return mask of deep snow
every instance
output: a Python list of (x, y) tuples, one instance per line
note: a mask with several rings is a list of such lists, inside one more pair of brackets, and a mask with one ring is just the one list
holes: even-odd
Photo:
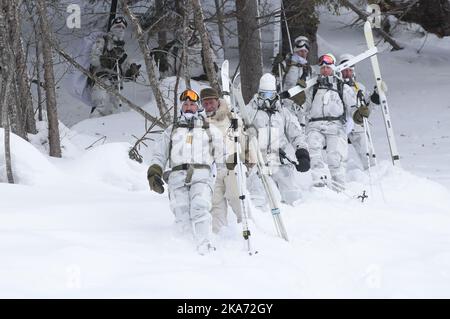
[[(241, 227), (230, 218), (230, 226), (214, 237), (218, 250), (210, 256), (199, 256), (188, 239), (175, 236), (167, 194), (159, 195), (149, 191), (145, 177), (147, 166), (128, 159), (127, 151), (134, 140), (132, 134), (139, 136), (144, 132), (144, 119), (132, 112), (124, 112), (103, 118), (84, 120), (67, 129), (62, 123), (64, 159), (46, 157), (45, 124), (40, 122), (40, 134), (31, 138), (32, 145), (12, 135), (14, 172), (18, 185), (0, 184), (0, 257), (0, 297), (139, 297), (162, 298), (271, 298), (342, 297), (347, 298), (450, 297), (450, 168), (448, 164), (450, 112), (448, 82), (450, 73), (449, 40), (430, 37), (420, 55), (416, 52), (423, 40), (404, 31), (398, 35), (407, 48), (400, 52), (383, 52), (380, 57), (382, 71), (389, 88), (388, 96), (395, 130), (404, 169), (393, 168), (388, 160), (387, 146), (379, 111), (372, 116), (375, 144), (381, 163), (373, 172), (373, 191), (368, 185), (368, 175), (360, 171), (356, 160), (350, 160), (347, 194), (337, 194), (329, 190), (308, 190), (297, 207), (282, 206), (282, 213), (290, 239), (289, 244), (276, 237), (270, 214), (255, 211), (255, 221), (250, 223), (253, 243), (260, 253), (251, 257), (247, 256), (241, 235)], [(352, 18), (348, 13), (338, 17), (322, 12), (322, 22), (319, 31), (321, 52), (332, 50), (336, 56), (350, 48), (351, 54), (365, 50), (362, 28), (336, 29)], [(374, 81), (367, 62), (357, 67), (358, 78), (370, 87)], [(148, 88), (138, 87), (135, 98), (142, 104), (150, 99), (145, 108), (154, 112)], [(71, 110), (80, 110), (59, 91), (66, 119), (72, 119)], [(349, 197), (365, 189), (371, 197), (363, 203)], [(150, 147), (142, 152), (147, 162), (151, 152)], [(3, 163), (0, 178), (5, 180)], [(135, 93), (130, 89), (127, 93), (132, 99)], [(0, 149), (0, 162), (5, 156)]]

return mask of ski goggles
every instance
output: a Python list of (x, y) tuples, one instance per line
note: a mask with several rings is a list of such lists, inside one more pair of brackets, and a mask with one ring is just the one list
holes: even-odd
[(180, 96), (180, 101), (184, 101), (189, 100), (193, 102), (198, 102), (200, 99), (199, 95), (194, 91), (189, 89), (183, 91)]
[(308, 42), (304, 40), (300, 40), (296, 42), (295, 43), (295, 48), (298, 49), (305, 49), (309, 51), (310, 50), (310, 46)]
[(333, 57), (329, 55), (325, 54), (320, 57), (318, 62), (319, 66), (328, 65), (334, 65), (335, 63), (335, 61)]
[(266, 99), (272, 100), (276, 97), (277, 93), (274, 91), (262, 91), (258, 92), (258, 97), (263, 100), (268, 100)]
[(123, 24), (126, 28), (127, 26), (127, 20), (126, 22), (125, 18), (121, 17), (117, 17), (113, 19), (111, 23), (111, 27), (112, 26), (119, 24)]

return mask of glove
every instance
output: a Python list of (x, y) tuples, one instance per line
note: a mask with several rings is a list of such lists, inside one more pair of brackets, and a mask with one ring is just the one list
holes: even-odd
[(370, 97), (370, 99), (373, 103), (378, 105), (380, 104), (380, 100), (378, 92), (376, 87), (375, 87), (373, 92)]
[(300, 78), (296, 83), (298, 85), (303, 88), (306, 88), (306, 81), (304, 79)]
[(300, 148), (301, 149), (297, 149), (295, 154), (297, 159), (298, 164), (296, 167), (297, 171), (304, 172), (308, 171), (310, 168), (310, 158), (309, 153), (306, 149)]
[(134, 80), (138, 75), (139, 77), (141, 65), (140, 64), (132, 63), (127, 71), (125, 75), (125, 77), (133, 78)]
[(160, 194), (164, 193), (164, 186), (163, 188), (164, 183), (162, 180), (162, 169), (159, 165), (155, 164), (151, 166), (150, 166), (147, 173), (147, 178), (149, 183), (150, 189)]
[(354, 122), (358, 124), (362, 124), (363, 122), (363, 117), (367, 118), (370, 114), (370, 109), (367, 107), (369, 106), (361, 106), (354, 112), (353, 117)]
[(228, 170), (234, 170), (234, 169), (237, 164), (237, 153), (233, 153), (235, 154), (230, 155), (227, 160), (226, 162), (226, 166)]
[(280, 53), (278, 53), (275, 57), (273, 63), (273, 64), (277, 65), (283, 62), (284, 60), (284, 58), (282, 54)]

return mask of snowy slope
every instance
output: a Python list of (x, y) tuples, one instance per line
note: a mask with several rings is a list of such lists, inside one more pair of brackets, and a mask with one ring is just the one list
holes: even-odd
[[(429, 39), (420, 56), (413, 47), (421, 41), (402, 33), (401, 38), (408, 46), (404, 51), (394, 53), (384, 52), (380, 57), (383, 74), (389, 87), (389, 99), (404, 169), (392, 168), (387, 158), (387, 147), (379, 111), (374, 116), (375, 145), (382, 162), (373, 175), (373, 190), (368, 185), (368, 176), (359, 170), (355, 161), (350, 163), (348, 191), (343, 195), (327, 190), (306, 191), (303, 199), (296, 207), (282, 206), (282, 213), (290, 239), (289, 244), (276, 237), (270, 214), (256, 211), (250, 226), (257, 256), (247, 256), (240, 233), (242, 228), (230, 217), (230, 226), (214, 238), (218, 251), (209, 256), (198, 256), (190, 239), (176, 237), (166, 194), (160, 195), (149, 192), (145, 177), (147, 166), (128, 160), (127, 152), (135, 137), (144, 133), (145, 121), (133, 112), (125, 112), (102, 118), (84, 120), (68, 129), (63, 127), (64, 159), (54, 159), (44, 155), (47, 146), (42, 144), (46, 129), (40, 125), (41, 134), (32, 139), (32, 145), (12, 135), (13, 164), (18, 185), (0, 184), (0, 297), (138, 297), (161, 298), (299, 298), (315, 297), (376, 298), (450, 297), (450, 190), (432, 180), (437, 180), (449, 186), (448, 139), (439, 137), (449, 135), (448, 80), (448, 40)], [(365, 50), (361, 28), (337, 30), (350, 16), (335, 17), (323, 12), (319, 31), (321, 52), (332, 50), (337, 56), (350, 48), (353, 54)], [(358, 66), (358, 78), (370, 87), (373, 82), (369, 62)], [(137, 93), (137, 100), (150, 101), (145, 109), (155, 112), (148, 94), (143, 90)], [(363, 190), (369, 192), (369, 199), (362, 203), (352, 198)], [(0, 150), (0, 174), (4, 174), (4, 153)], [(71, 101), (62, 99), (66, 113), (72, 108)], [(147, 162), (151, 151), (151, 146), (142, 153)]]

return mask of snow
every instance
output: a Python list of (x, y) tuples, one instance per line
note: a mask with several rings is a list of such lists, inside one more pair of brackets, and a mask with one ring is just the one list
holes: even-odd
[[(380, 111), (372, 117), (375, 146), (381, 163), (372, 173), (373, 187), (369, 187), (369, 176), (358, 168), (359, 164), (353, 159), (349, 162), (348, 189), (344, 195), (325, 189), (308, 190), (296, 207), (282, 205), (281, 210), (290, 240), (286, 242), (276, 236), (271, 215), (266, 212), (255, 211), (250, 226), (252, 243), (259, 253), (253, 256), (247, 256), (240, 228), (229, 214), (230, 225), (213, 238), (218, 250), (209, 256), (197, 255), (191, 239), (176, 235), (166, 193), (161, 195), (149, 191), (146, 179), (147, 166), (153, 143), (141, 150), (145, 162), (140, 164), (128, 159), (128, 150), (145, 129), (145, 119), (124, 107), (123, 112), (102, 118), (87, 119), (87, 114), (79, 114), (75, 103), (60, 90), (59, 97), (65, 125), (61, 123), (63, 159), (48, 158), (47, 131), (45, 122), (38, 123), (39, 134), (30, 138), (31, 144), (12, 134), (11, 148), (16, 185), (0, 184), (0, 297), (85, 298), (424, 298), (450, 298), (450, 168), (448, 164), (450, 144), (450, 93), (448, 89), (450, 40), (429, 37), (423, 49), (417, 53), (423, 41), (405, 31), (399, 35), (406, 48), (399, 52), (384, 51), (379, 55), (382, 73), (389, 87), (388, 97), (403, 167), (391, 167), (388, 152)], [(321, 53), (330, 50), (337, 56), (351, 48), (350, 53), (360, 53), (366, 48), (361, 27), (337, 29), (354, 17), (345, 12), (339, 17), (322, 12), (322, 22), (319, 29)], [(148, 87), (138, 86), (136, 92), (129, 90), (127, 95), (155, 115), (154, 103)], [(374, 83), (369, 62), (357, 66), (358, 77), (369, 89)], [(5, 181), (4, 150), (0, 147), (0, 180)], [(363, 203), (355, 199), (365, 189), (370, 197)]]

